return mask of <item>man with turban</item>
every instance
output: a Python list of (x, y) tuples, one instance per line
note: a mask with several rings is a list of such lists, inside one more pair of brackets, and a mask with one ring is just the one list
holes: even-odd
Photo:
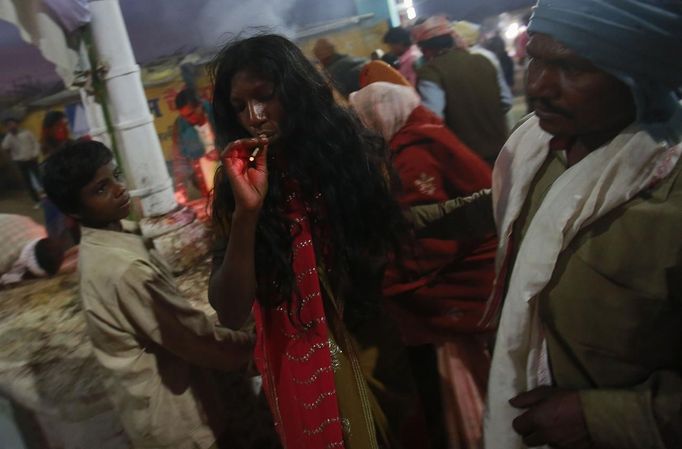
[[(536, 111), (512, 134), (497, 159), (493, 174), (492, 208), (499, 238), (496, 285), (488, 309), (492, 319), (499, 304), (503, 304), (490, 375), (485, 432), (485, 449), (513, 449), (542, 446), (564, 448), (672, 449), (682, 447), (682, 122), (682, 108), (674, 93), (682, 84), (682, 2), (647, 0), (538, 0), (529, 28), (527, 93)], [(453, 220), (459, 210), (453, 201), (437, 207), (447, 215), (450, 233), (461, 220)], [(473, 218), (470, 207), (464, 216)]]
[(412, 33), (413, 39), (422, 51), (426, 62), (418, 71), (418, 89), (423, 99), (424, 105), (442, 118), (450, 129), (468, 146), (492, 166), (508, 135), (505, 113), (510, 107), (510, 96), (502, 93), (498, 82), (496, 68), (487, 58), (479, 54), (472, 54), (467, 50), (467, 46), (453, 30), (451, 23), (443, 16), (433, 16), (413, 28)]

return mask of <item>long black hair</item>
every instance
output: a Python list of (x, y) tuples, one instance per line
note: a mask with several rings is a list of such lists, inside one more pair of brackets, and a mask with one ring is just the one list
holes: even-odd
[[(286, 218), (282, 168), (284, 160), (288, 177), (297, 181), (305, 202), (313, 205), (313, 218), (319, 222), (313, 225), (317, 245), (325, 244), (331, 249), (330, 280), (334, 292), (345, 300), (347, 313), (375, 308), (380, 292), (381, 279), (387, 256), (398, 251), (406, 227), (399, 207), (392, 196), (386, 145), (381, 138), (365, 129), (353, 113), (336, 103), (329, 85), (296, 45), (282, 36), (267, 34), (235, 41), (225, 46), (215, 59), (212, 68), (214, 86), (213, 105), (218, 143), (222, 144), (249, 135), (240, 123), (230, 101), (231, 83), (235, 74), (244, 70), (273, 83), (276, 96), (285, 112), (279, 142), (269, 153), (269, 190), (262, 209), (257, 229), (255, 253), (259, 301), (271, 308), (289, 300), (296, 290), (292, 264), (292, 223)], [(218, 225), (228, 222), (235, 207), (234, 198), (224, 172), (217, 173), (213, 204), (214, 223)], [(321, 194), (322, 210), (315, 208), (315, 194)], [(319, 229), (326, 229), (322, 236)]]

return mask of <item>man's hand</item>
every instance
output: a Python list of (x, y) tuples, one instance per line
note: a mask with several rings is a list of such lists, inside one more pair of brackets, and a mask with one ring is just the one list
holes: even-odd
[(594, 448), (586, 425), (578, 392), (574, 390), (567, 390), (550, 387), (540, 387), (528, 392), (520, 394), (509, 401), (513, 407), (527, 410), (511, 423), (515, 431), (522, 436), (525, 444), (530, 447), (546, 445), (560, 449), (589, 449)]

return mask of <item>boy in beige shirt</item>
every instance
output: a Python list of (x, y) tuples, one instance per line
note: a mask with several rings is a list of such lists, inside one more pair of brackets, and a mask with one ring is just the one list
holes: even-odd
[(81, 295), (89, 333), (99, 362), (109, 374), (107, 388), (127, 433), (135, 448), (204, 449), (217, 446), (226, 421), (218, 387), (211, 369), (229, 371), (246, 365), (251, 355), (252, 339), (250, 335), (220, 327), (217, 320), (192, 307), (180, 293), (168, 269), (147, 248), (140, 235), (124, 232), (121, 220), (128, 216), (131, 200), (110, 150), (99, 142), (78, 142), (54, 154), (45, 163), (44, 185), (47, 195), (64, 213), (77, 219), (82, 226), (79, 267)]

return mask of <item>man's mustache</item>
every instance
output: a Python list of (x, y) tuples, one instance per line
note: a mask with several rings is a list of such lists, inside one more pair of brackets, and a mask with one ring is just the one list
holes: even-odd
[(556, 114), (561, 115), (567, 118), (573, 118), (573, 114), (566, 110), (562, 108), (556, 106), (551, 103), (547, 100), (543, 98), (539, 98), (531, 97), (530, 100), (535, 109), (539, 106), (544, 110), (548, 112)]

